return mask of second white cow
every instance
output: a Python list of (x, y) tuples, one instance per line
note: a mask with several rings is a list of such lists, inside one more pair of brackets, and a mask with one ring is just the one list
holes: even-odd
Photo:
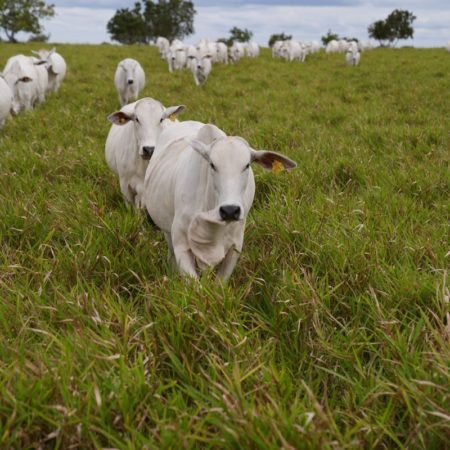
[(176, 122), (177, 115), (186, 108), (182, 105), (165, 108), (160, 102), (150, 98), (144, 98), (125, 106), (120, 110), (108, 116), (108, 120), (113, 123), (107, 138), (105, 148), (105, 155), (109, 168), (119, 177), (120, 189), (126, 201), (137, 207), (141, 207), (141, 199), (143, 183), (146, 169), (154, 150), (157, 139), (163, 130)]

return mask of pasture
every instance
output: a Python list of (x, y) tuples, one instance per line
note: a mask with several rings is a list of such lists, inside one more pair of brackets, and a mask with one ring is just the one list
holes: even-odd
[[(195, 87), (190, 71), (171, 73), (152, 47), (57, 45), (69, 68), (60, 91), (35, 110), (8, 120), (0, 136), (0, 448), (21, 448), (236, 448), (282, 449), (306, 448), (446, 448), (450, 432), (449, 265), (450, 58), (443, 49), (376, 49), (362, 54), (360, 67), (347, 67), (343, 54), (310, 56), (305, 64), (273, 60), (267, 48), (258, 59), (244, 59), (230, 66), (215, 65), (205, 87)], [(185, 104), (188, 108), (179, 118), (214, 123), (228, 134), (243, 136), (254, 148), (280, 151), (298, 162), (296, 171), (274, 174), (255, 168), (256, 196), (247, 226), (243, 252), (228, 286), (217, 285), (208, 275), (197, 285), (171, 273), (164, 237), (122, 201), (117, 180), (104, 161), (104, 144), (110, 125), (105, 116), (120, 108), (113, 81), (116, 64), (126, 56), (140, 60), (148, 80), (142, 95), (159, 99), (165, 106)], [(38, 45), (0, 45), (2, 66), (10, 55), (38, 49)]]

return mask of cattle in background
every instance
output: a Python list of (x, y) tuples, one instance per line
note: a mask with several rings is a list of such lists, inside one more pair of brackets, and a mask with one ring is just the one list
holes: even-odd
[(139, 62), (130, 58), (126, 58), (118, 64), (115, 74), (115, 85), (118, 92), (120, 105), (123, 106), (130, 102), (130, 100), (136, 100), (139, 94), (145, 86), (145, 74), (143, 69)]

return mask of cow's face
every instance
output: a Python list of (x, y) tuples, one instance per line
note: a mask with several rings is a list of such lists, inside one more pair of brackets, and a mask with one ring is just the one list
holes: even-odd
[(136, 82), (136, 74), (135, 74), (137, 67), (137, 63), (134, 61), (126, 60), (122, 62), (119, 65), (123, 71), (125, 75), (126, 84), (131, 86), (132, 85)]
[(296, 168), (296, 163), (284, 156), (274, 152), (253, 150), (244, 139), (237, 137), (226, 137), (215, 141), (209, 145), (197, 140), (190, 140), (190, 146), (204, 158), (208, 165), (208, 171), (209, 185), (213, 191), (216, 202), (215, 206), (216, 218), (220, 221), (230, 222), (242, 220), (248, 211), (244, 211), (244, 197), (251, 175), (251, 164), (255, 162), (261, 165), (267, 170), (271, 170), (274, 163), (278, 162), (286, 169)]
[(177, 115), (186, 108), (182, 105), (165, 108), (160, 102), (149, 98), (146, 98), (125, 106), (119, 111), (108, 116), (108, 120), (117, 125), (124, 125), (131, 122), (134, 128), (138, 152), (141, 157), (146, 160), (150, 160), (158, 138), (164, 126), (164, 119), (176, 120)]

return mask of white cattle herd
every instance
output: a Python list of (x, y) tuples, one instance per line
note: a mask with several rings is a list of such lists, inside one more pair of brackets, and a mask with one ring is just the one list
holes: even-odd
[[(179, 121), (178, 116), (185, 109), (185, 105), (165, 106), (158, 101), (149, 97), (137, 99), (145, 84), (145, 73), (138, 61), (128, 58), (118, 63), (114, 80), (122, 109), (109, 115), (108, 119), (112, 124), (105, 145), (105, 155), (108, 166), (118, 178), (121, 192), (126, 202), (139, 210), (145, 210), (153, 223), (165, 233), (171, 262), (181, 275), (198, 278), (205, 269), (217, 268), (217, 278), (225, 281), (230, 277), (242, 250), (246, 220), (254, 199), (255, 185), (252, 164), (258, 164), (268, 171), (290, 170), (296, 167), (296, 163), (280, 153), (264, 150), (254, 150), (246, 140), (237, 136), (228, 136), (215, 125), (192, 121)], [(33, 52), (34, 56), (17, 55), (9, 58), (0, 77), (0, 128), (10, 113), (15, 115), (44, 101), (46, 93), (58, 90), (66, 72), (66, 64), (62, 56), (53, 49)], [(196, 85), (202, 85), (206, 80), (214, 63), (226, 64), (230, 61), (234, 63), (245, 57), (253, 58), (259, 56), (259, 45), (236, 43), (229, 48), (224, 44), (203, 39), (196, 45), (186, 45), (175, 39), (171, 44), (166, 38), (158, 38), (156, 44), (162, 58), (166, 60), (170, 71), (191, 69)], [(302, 42), (291, 40), (275, 42), (272, 48), (272, 57), (304, 62), (307, 56), (320, 50), (319, 42)], [(325, 49), (326, 53), (343, 52), (348, 65), (358, 65), (361, 51), (371, 48), (370, 44), (342, 40), (329, 42)], [(450, 42), (446, 48), (450, 52)]]
[(215, 63), (226, 64), (230, 62), (235, 62), (244, 57), (248, 57), (253, 58), (259, 56), (260, 49), (258, 44), (254, 42), (242, 43), (235, 43), (229, 48), (222, 42), (217, 42), (206, 39), (202, 39), (195, 45), (184, 44), (181, 40), (176, 39), (170, 43), (169, 40), (163, 37), (159, 37), (156, 41), (156, 45), (159, 50), (161, 58), (167, 62), (168, 66), (169, 72), (186, 69), (191, 70), (193, 75), (195, 84), (199, 86), (205, 83)]
[(44, 102), (47, 92), (57, 92), (66, 74), (66, 64), (63, 57), (57, 53), (55, 49), (49, 50), (41, 50), (37, 52), (33, 52), (34, 56), (16, 55), (9, 58), (2, 73), (0, 73), (0, 129), (10, 114), (17, 115), (22, 111), (32, 109), (38, 104)]

